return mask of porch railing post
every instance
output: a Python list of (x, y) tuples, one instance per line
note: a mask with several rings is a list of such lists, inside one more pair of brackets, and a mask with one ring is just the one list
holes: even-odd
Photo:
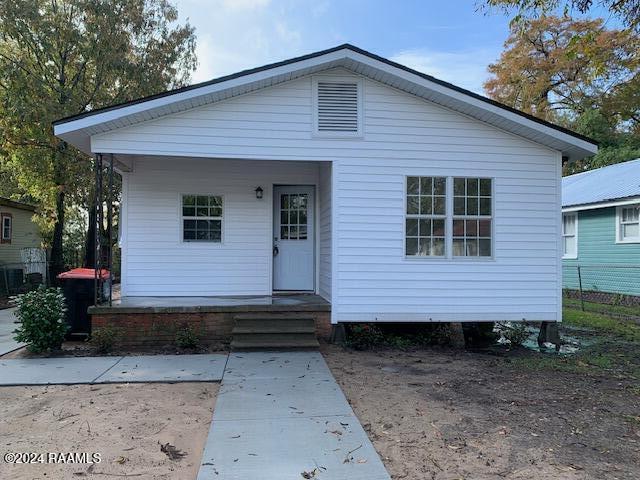
[(109, 306), (112, 305), (113, 281), (113, 231), (112, 233), (113, 225), (113, 185), (114, 163), (113, 154), (110, 154), (108, 188), (107, 222), (108, 238), (108, 259), (109, 281)]

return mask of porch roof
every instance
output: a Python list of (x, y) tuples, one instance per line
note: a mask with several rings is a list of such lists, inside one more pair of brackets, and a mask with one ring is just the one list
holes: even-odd
[(593, 140), (554, 124), (544, 121), (495, 101), (350, 45), (344, 44), (330, 49), (226, 76), (209, 81), (62, 119), (54, 122), (54, 131), (56, 135), (87, 153), (91, 153), (90, 139), (93, 135), (223, 100), (294, 79), (337, 67), (341, 67), (472, 117), (502, 129), (559, 151), (571, 160), (577, 160), (597, 152), (597, 143)]

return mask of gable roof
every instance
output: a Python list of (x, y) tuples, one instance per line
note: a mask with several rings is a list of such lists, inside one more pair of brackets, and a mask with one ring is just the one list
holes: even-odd
[(21, 202), (18, 202), (4, 197), (0, 197), (0, 206), (2, 206), (19, 209), (34, 212), (36, 211), (36, 207), (33, 205)]
[(593, 208), (602, 204), (636, 197), (640, 197), (640, 158), (568, 176), (562, 179), (562, 208), (582, 206), (584, 208)]
[(64, 118), (54, 122), (54, 134), (90, 154), (90, 139), (92, 135), (215, 102), (333, 68), (341, 67), (472, 117), (507, 131), (560, 151), (572, 161), (594, 154), (597, 150), (597, 142), (591, 139), (554, 124), (542, 120), (482, 96), (348, 44), (344, 44), (333, 48), (252, 69), (193, 85)]

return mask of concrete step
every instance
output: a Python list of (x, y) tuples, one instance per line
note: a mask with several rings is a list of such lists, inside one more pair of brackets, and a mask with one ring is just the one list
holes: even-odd
[(315, 326), (288, 324), (282, 325), (270, 323), (261, 323), (263, 324), (237, 325), (232, 329), (232, 335), (243, 334), (302, 334), (306, 333), (315, 334)]
[(235, 319), (235, 325), (233, 329), (233, 333), (276, 333), (280, 332), (285, 333), (315, 333), (315, 321), (311, 318), (308, 319), (278, 318), (273, 319), (269, 318), (248, 318), (246, 319)]
[(255, 349), (294, 348), (318, 348), (319, 344), (314, 333), (280, 333), (244, 333), (234, 334), (231, 344), (232, 349)]

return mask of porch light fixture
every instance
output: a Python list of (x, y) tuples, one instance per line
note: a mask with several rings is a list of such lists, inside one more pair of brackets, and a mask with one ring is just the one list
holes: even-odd
[(260, 199), (259, 200), (263, 198), (263, 191), (262, 187), (259, 186), (255, 189), (256, 199)]

